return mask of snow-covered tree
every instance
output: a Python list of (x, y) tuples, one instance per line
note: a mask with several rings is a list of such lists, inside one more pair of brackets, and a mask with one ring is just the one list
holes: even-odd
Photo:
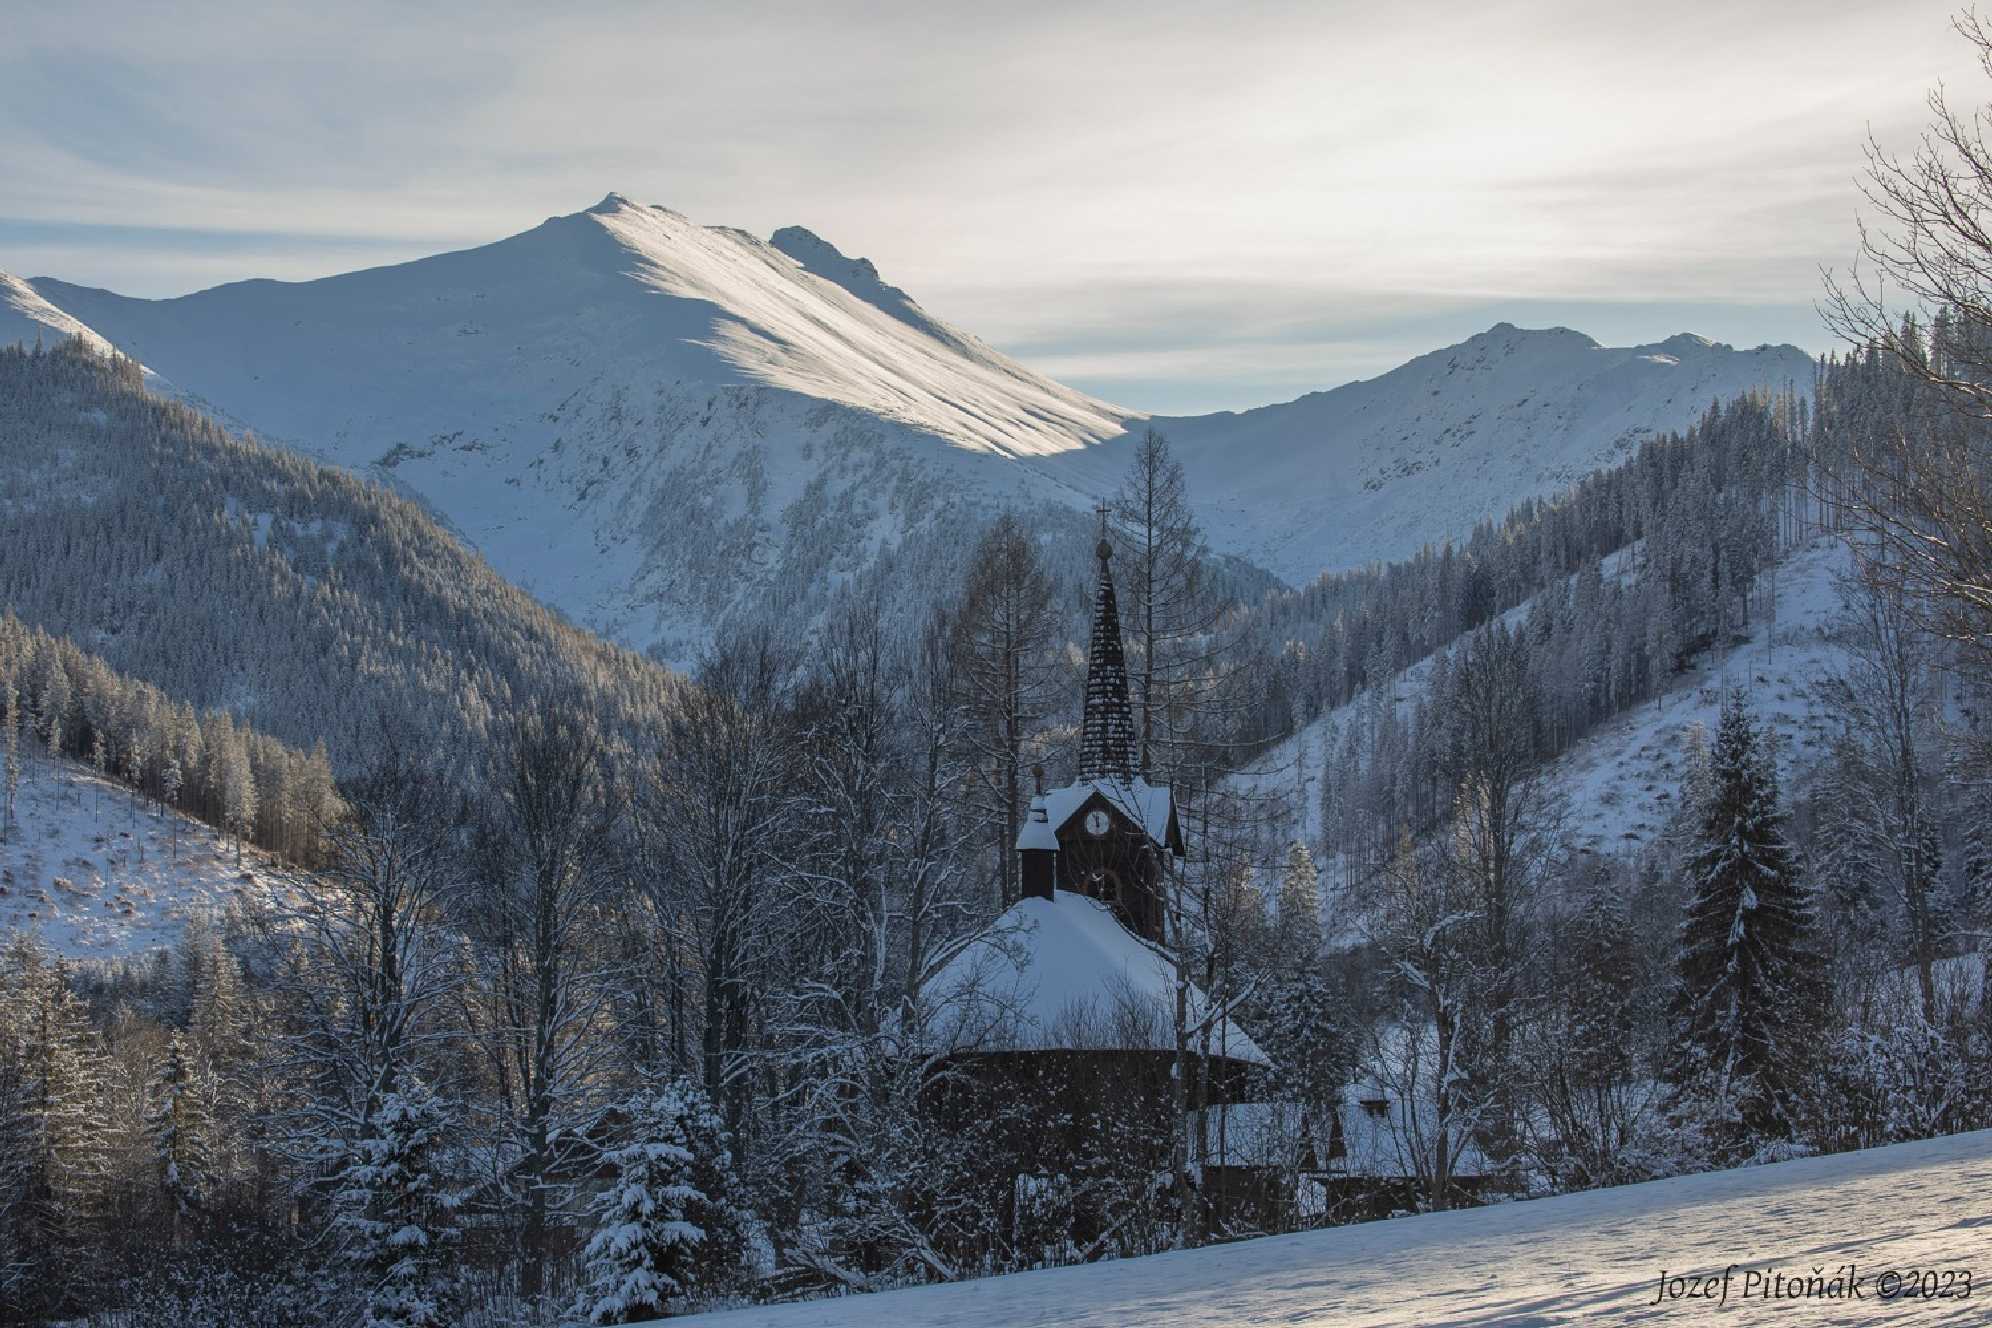
[(184, 1219), (203, 1209), (217, 1177), (216, 1094), (212, 1070), (188, 1037), (175, 1032), (169, 1040), (166, 1055), (155, 1077), (148, 1125), (158, 1170), (158, 1183), (176, 1231)]
[(604, 1155), (615, 1176), (590, 1206), (594, 1230), (584, 1250), (584, 1283), (575, 1311), (589, 1324), (621, 1324), (662, 1315), (683, 1306), (689, 1299), (723, 1290), (739, 1273), (748, 1235), (748, 1214), (741, 1208), (724, 1126), (708, 1098), (687, 1079), (627, 1100), (614, 1113), (627, 1140)]
[(4, 750), (0, 752), (0, 795), (4, 795), (4, 807), (0, 807), (0, 840), (11, 838), (15, 824), (17, 799), (22, 776), (21, 753), (21, 732), (24, 725), (19, 692), (10, 679), (0, 697), (0, 703), (4, 703)]
[(366, 1328), (448, 1328), (459, 1321), (453, 1307), (450, 1246), (457, 1236), (456, 1212), (461, 1200), (439, 1172), (437, 1153), (454, 1125), (454, 1112), (411, 1072), (376, 1103), (333, 1183), (333, 1229), (347, 1265), (362, 1279), (366, 1290)]
[(91, 1222), (101, 1216), (107, 1189), (107, 1151), (102, 1126), (102, 1051), (85, 1009), (72, 991), (66, 966), (48, 961), (30, 939), (17, 935), (0, 958), (0, 1100), (8, 1110), (0, 1125), (0, 1213), (0, 1281), (12, 1270), (18, 1305), (50, 1306), (73, 1292)]
[(1682, 925), (1671, 1009), (1674, 1043), (1668, 1074), (1680, 1100), (1733, 1105), (1735, 1123), (1748, 1137), (1789, 1137), (1793, 1124), (1787, 1103), (1790, 1089), (1807, 1074), (1815, 1051), (1807, 1042), (1823, 1014), (1824, 995), (1820, 959), (1815, 951), (1813, 906), (1788, 840), (1768, 738), (1753, 723), (1739, 695), (1725, 707), (1713, 752), (1705, 814), (1687, 868), (1693, 893)]

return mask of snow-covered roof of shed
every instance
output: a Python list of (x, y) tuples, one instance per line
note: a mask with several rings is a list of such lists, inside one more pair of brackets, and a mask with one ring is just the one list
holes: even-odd
[[(1345, 1156), (1323, 1160), (1330, 1172), (1385, 1178), (1413, 1177), (1418, 1173), (1412, 1151), (1433, 1137), (1437, 1129), (1430, 1101), (1408, 1102), (1387, 1087), (1367, 1081), (1345, 1087), (1336, 1106)], [(1472, 1138), (1457, 1138), (1450, 1173), (1462, 1179), (1492, 1174), (1496, 1169)], [(1317, 1145), (1325, 1146), (1328, 1140), (1317, 1133)]]
[(1111, 779), (1082, 780), (1033, 797), (1016, 842), (1018, 850), (1057, 849), (1056, 832), (1097, 793), (1135, 824), (1140, 825), (1157, 844), (1167, 844), (1172, 801), (1170, 788), (1154, 786), (1137, 776), (1129, 780)]
[(1214, 1163), (1261, 1166), (1290, 1166), (1298, 1162), (1309, 1131), (1304, 1109), (1296, 1102), (1262, 1102), (1226, 1104), (1209, 1108), (1206, 1126), (1207, 1160)]
[[(1105, 904), (1078, 893), (1055, 890), (1053, 899), (1026, 898), (1008, 908), (987, 931), (966, 944), (924, 987), (931, 1035), (941, 1044), (960, 1050), (1173, 1050), (1175, 974), (1167, 954), (1128, 931)], [(1262, 1064), (1268, 1059), (1243, 1030), (1221, 1015), (1210, 1033), (1212, 1053)], [(1191, 1023), (1200, 1023), (1210, 1006), (1194, 985), (1187, 995)]]

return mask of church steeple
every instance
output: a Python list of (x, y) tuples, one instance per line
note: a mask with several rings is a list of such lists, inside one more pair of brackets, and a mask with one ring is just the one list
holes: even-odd
[(1099, 577), (1089, 654), (1081, 738), (1080, 773), (1082, 779), (1131, 779), (1134, 773), (1135, 738), (1123, 644), (1110, 565), (1112, 548), (1107, 536), (1107, 506), (1098, 508), (1100, 518)]

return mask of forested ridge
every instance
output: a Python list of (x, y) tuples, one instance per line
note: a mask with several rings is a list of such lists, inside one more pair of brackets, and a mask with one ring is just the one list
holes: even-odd
[(351, 771), (377, 746), (383, 729), (478, 738), (520, 698), (537, 693), (562, 693), (598, 711), (612, 728), (627, 729), (666, 705), (675, 684), (667, 670), (571, 626), (498, 577), (411, 502), (373, 483), (229, 433), (188, 406), (145, 392), (139, 367), (66, 344), (49, 351), (0, 348), (0, 509), (9, 537), (0, 544), (0, 602), (24, 622), (61, 636), (198, 710), (220, 709), (302, 749), (324, 740), (337, 769)]

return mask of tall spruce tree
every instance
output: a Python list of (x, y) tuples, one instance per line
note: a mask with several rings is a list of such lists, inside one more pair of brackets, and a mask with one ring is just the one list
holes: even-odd
[(708, 1098), (688, 1079), (651, 1094), (639, 1094), (618, 1108), (628, 1127), (628, 1142), (607, 1152), (603, 1160), (614, 1169), (614, 1180), (593, 1201), (596, 1228), (583, 1252), (584, 1280), (575, 1310), (584, 1323), (607, 1325), (652, 1318), (681, 1307), (687, 1298), (724, 1289), (739, 1272), (747, 1240), (747, 1214), (737, 1201), (739, 1189), (722, 1120)]
[(1792, 1123), (1787, 1104), (1811, 1057), (1806, 1035), (1822, 1019), (1825, 996), (1821, 962), (1813, 947), (1814, 911), (1788, 840), (1769, 743), (1737, 697), (1726, 706), (1710, 763), (1703, 816), (1687, 866), (1692, 893), (1680, 934), (1675, 992), (1670, 1007), (1674, 1042), (1668, 1074), (1678, 1105), (1692, 1100), (1719, 1109), (1711, 1127), (1720, 1145), (1735, 1146), (1790, 1136)]
[(363, 1328), (441, 1328), (456, 1321), (448, 1246), (457, 1235), (456, 1214), (461, 1198), (444, 1184), (438, 1157), (456, 1124), (454, 1110), (412, 1074), (405, 1074), (374, 1108), (335, 1181), (333, 1229), (347, 1263), (362, 1280), (367, 1295)]

